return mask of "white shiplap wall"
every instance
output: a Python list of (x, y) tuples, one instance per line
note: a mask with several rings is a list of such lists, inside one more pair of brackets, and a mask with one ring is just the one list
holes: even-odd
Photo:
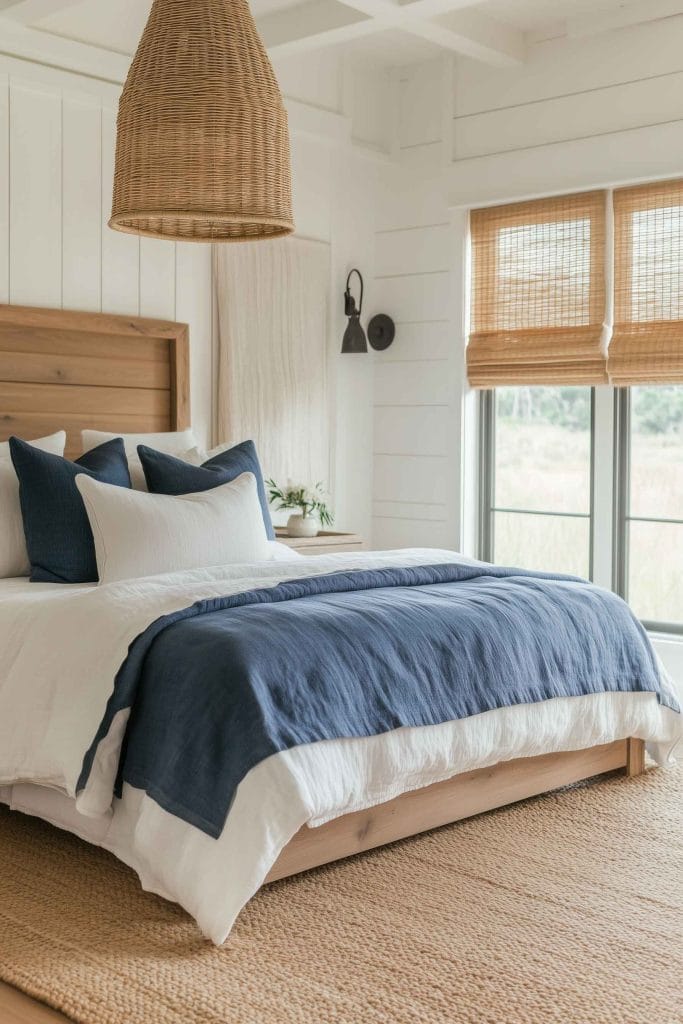
[(106, 83), (2, 56), (0, 60), (0, 302), (183, 320), (190, 324), (192, 352), (192, 393), (193, 423), (199, 439), (204, 442), (210, 438), (211, 396), (212, 308), (209, 247), (156, 242), (114, 232), (106, 226), (111, 204), (115, 134), (115, 114), (118, 90)]
[(400, 165), (386, 172), (378, 210), (375, 308), (394, 317), (398, 332), (393, 346), (375, 357), (373, 515), (373, 542), (376, 547), (427, 546), (458, 547), (460, 527), (459, 453), (461, 441), (462, 354), (460, 293), (454, 281), (463, 269), (458, 250), (458, 232), (447, 207), (440, 168), (444, 157), (442, 102), (444, 65), (438, 61), (415, 66), (401, 74), (399, 123), (396, 149)]
[(454, 75), (451, 198), (455, 203), (488, 202), (680, 174), (683, 166), (683, 15), (578, 38), (555, 38), (530, 47), (527, 62), (514, 68), (490, 68), (466, 59), (457, 60)]

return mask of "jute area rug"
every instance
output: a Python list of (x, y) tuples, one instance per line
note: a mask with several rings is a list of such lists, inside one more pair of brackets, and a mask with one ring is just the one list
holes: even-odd
[(243, 912), (228, 943), (219, 950), (202, 940), (189, 916), (176, 907), (141, 891), (134, 875), (108, 855), (38, 821), (7, 812), (0, 813), (0, 977), (84, 1024), (387, 1024), (680, 1024), (683, 1020), (683, 771), (653, 769), (633, 780), (620, 777), (542, 797), (277, 884), (260, 892)]

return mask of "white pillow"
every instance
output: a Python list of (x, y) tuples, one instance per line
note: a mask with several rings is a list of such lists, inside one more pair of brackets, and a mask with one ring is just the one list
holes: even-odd
[(189, 449), (193, 449), (197, 445), (192, 429), (182, 431), (151, 433), (130, 434), (93, 430), (83, 430), (81, 434), (83, 452), (86, 452), (109, 440), (119, 437), (123, 438), (133, 489), (147, 491), (144, 473), (137, 452), (137, 446), (141, 444), (182, 459)]
[[(0, 445), (0, 578), (9, 578), (30, 575), (30, 565), (26, 547), (19, 495), (19, 483), (11, 461), (9, 443), (4, 441)], [(28, 442), (33, 446), (43, 451), (62, 456), (64, 452), (66, 435), (63, 430), (52, 435)]]
[(206, 462), (218, 455), (236, 446), (233, 442), (227, 442), (209, 450), (201, 449), (198, 445), (190, 449), (179, 456), (182, 460), (196, 466), (201, 466)]
[[(63, 456), (66, 440), (66, 432), (62, 430), (45, 437), (26, 442), (41, 450), (49, 453)], [(10, 448), (9, 441), (0, 443), (0, 459), (11, 459)]]
[(143, 493), (99, 482), (80, 473), (75, 479), (84, 501), (94, 538), (99, 577), (101, 583), (190, 569), (271, 560), (272, 553), (266, 533), (254, 474), (244, 473), (232, 481), (207, 491), (178, 496)]

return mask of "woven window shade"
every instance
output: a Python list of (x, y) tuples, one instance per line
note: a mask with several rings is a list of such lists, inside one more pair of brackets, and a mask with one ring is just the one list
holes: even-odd
[(608, 369), (610, 380), (616, 387), (647, 383), (681, 383), (683, 377), (683, 179), (614, 190), (615, 239), (615, 326), (609, 350)]
[(599, 384), (607, 381), (603, 336), (606, 307), (605, 270), (605, 217), (606, 193), (599, 191), (477, 210), (471, 213), (472, 265), (472, 327), (467, 352), (468, 378), (472, 387), (485, 388), (507, 385)]

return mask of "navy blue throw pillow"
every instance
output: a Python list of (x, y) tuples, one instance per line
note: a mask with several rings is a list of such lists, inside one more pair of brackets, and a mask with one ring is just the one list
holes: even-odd
[(249, 440), (220, 453), (198, 467), (165, 453), (141, 445), (137, 448), (149, 491), (156, 494), (178, 495), (189, 494), (211, 489), (234, 480), (243, 473), (249, 472), (255, 475), (267, 536), (271, 541), (275, 537), (262, 473), (254, 442)]
[(98, 578), (94, 541), (84, 504), (75, 482), (76, 476), (82, 473), (98, 481), (130, 488), (131, 484), (123, 440), (119, 438), (104, 443), (74, 461), (42, 451), (13, 436), (9, 441), (11, 456), (20, 486), (20, 499), (26, 543), (31, 567), (31, 581), (62, 583), (96, 582)]

